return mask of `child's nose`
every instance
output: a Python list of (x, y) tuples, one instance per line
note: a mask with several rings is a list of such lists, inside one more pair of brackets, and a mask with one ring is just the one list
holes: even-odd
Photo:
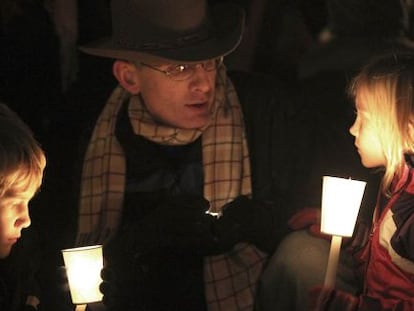
[(16, 227), (25, 228), (29, 227), (31, 224), (31, 219), (29, 213), (29, 209), (27, 205), (23, 206), (25, 207), (22, 207), (15, 224)]
[(357, 135), (357, 131), (356, 122), (354, 122), (349, 129), (350, 134), (356, 137)]

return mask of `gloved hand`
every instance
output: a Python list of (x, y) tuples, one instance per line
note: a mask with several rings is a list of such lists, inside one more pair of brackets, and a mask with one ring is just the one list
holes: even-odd
[(161, 199), (147, 201), (152, 201), (152, 209), (147, 209), (147, 212), (138, 219), (124, 219), (123, 224), (117, 233), (104, 247), (105, 267), (102, 272), (103, 282), (101, 288), (104, 297), (103, 302), (112, 310), (142, 310), (151, 309), (146, 301), (147, 295), (143, 294), (154, 279), (149, 278), (158, 261), (162, 261), (165, 254), (178, 253), (202, 256), (215, 254), (230, 250), (232, 246), (238, 242), (244, 241), (253, 243), (262, 249), (273, 249), (274, 243), (271, 233), (275, 226), (271, 210), (267, 204), (254, 201), (243, 195), (223, 207), (220, 219), (207, 213), (209, 203), (202, 197), (182, 196), (173, 197), (166, 196)]
[[(117, 232), (104, 246), (104, 253), (105, 263), (102, 272), (103, 281), (99, 289), (104, 294), (103, 303), (111, 310), (151, 310), (153, 302), (146, 293), (150, 290), (154, 291), (154, 287), (148, 284), (153, 284), (157, 288), (158, 281), (157, 270), (158, 264), (162, 265), (165, 255), (178, 254), (190, 254), (197, 257), (197, 252), (201, 252), (205, 243), (215, 240), (211, 227), (216, 218), (205, 213), (208, 209), (208, 201), (201, 197), (187, 196), (165, 197), (153, 204), (152, 209), (147, 208), (145, 215), (136, 215), (136, 218), (124, 219), (122, 225)], [(202, 259), (200, 254), (200, 264)]]
[(222, 216), (217, 217), (207, 213), (209, 202), (201, 197), (194, 197), (186, 195), (169, 198), (159, 203), (158, 208), (146, 216), (140, 230), (145, 233), (147, 243), (149, 242), (148, 248), (156, 245), (157, 249), (170, 247), (188, 249), (194, 253), (202, 256), (218, 254), (228, 251), (238, 242), (251, 242), (264, 251), (269, 252), (273, 250), (277, 240), (272, 238), (272, 230), (275, 224), (272, 212), (273, 205), (269, 203), (259, 202), (244, 196), (240, 196), (222, 207)]
[(57, 287), (59, 287), (59, 291), (68, 293), (70, 292), (68, 279), (67, 275), (67, 271), (65, 266), (58, 266), (56, 270), (56, 273)]
[[(145, 280), (145, 276), (137, 271), (143, 267), (139, 264), (137, 267), (121, 267), (117, 265), (107, 263), (101, 272), (102, 283), (100, 285), (99, 289), (103, 295), (102, 302), (107, 308), (110, 311), (144, 311), (149, 309), (145, 304), (145, 297), (142, 297), (142, 286), (144, 286)], [(128, 268), (132, 268), (133, 269), (129, 274), (127, 273)]]
[(312, 208), (308, 207), (300, 210), (291, 217), (288, 222), (289, 227), (294, 230), (307, 230), (312, 235), (316, 237), (325, 239), (331, 241), (331, 236), (323, 233), (320, 231), (321, 219), (321, 210), (318, 208)]
[(222, 215), (220, 219), (221, 226), (230, 228), (230, 231), (237, 242), (243, 241), (252, 243), (265, 252), (271, 252), (274, 248), (277, 241), (273, 234), (273, 229), (275, 225), (274, 216), (272, 212), (273, 205), (270, 203), (261, 202), (251, 199), (246, 196), (241, 196), (222, 207)]
[(145, 216), (142, 221), (133, 225), (143, 238), (140, 242), (140, 248), (148, 250), (156, 250), (168, 248), (197, 250), (216, 239), (212, 227), (216, 217), (206, 213), (209, 207), (209, 203), (204, 197), (184, 195), (169, 197), (160, 202), (156, 208)]
[(103, 295), (103, 304), (111, 311), (146, 310), (141, 297), (142, 291), (142, 287), (145, 286), (145, 263), (141, 259), (141, 252), (137, 249), (129, 247), (133, 245), (136, 248), (136, 244), (131, 244), (134, 240), (133, 231), (121, 231), (114, 235), (104, 246), (104, 267), (101, 271), (102, 282), (100, 285), (100, 290)]
[(314, 288), (310, 290), (310, 311), (336, 311), (341, 310), (354, 311), (358, 310), (359, 302), (359, 297), (354, 296), (349, 293), (331, 288), (319, 286)]

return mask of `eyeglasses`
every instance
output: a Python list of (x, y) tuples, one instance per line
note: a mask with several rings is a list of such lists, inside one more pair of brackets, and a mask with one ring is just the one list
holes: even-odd
[(210, 72), (216, 70), (222, 66), (223, 62), (223, 57), (207, 60), (201, 63), (189, 64), (184, 64), (170, 65), (165, 71), (152, 65), (144, 63), (140, 63), (141, 65), (162, 73), (171, 79), (175, 81), (182, 81), (190, 79), (196, 72), (197, 66), (201, 66), (205, 71)]

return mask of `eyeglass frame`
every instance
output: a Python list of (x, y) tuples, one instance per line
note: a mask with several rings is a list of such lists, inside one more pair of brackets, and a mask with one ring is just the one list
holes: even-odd
[[(183, 79), (175, 79), (172, 70), (164, 70), (156, 67), (156, 66), (149, 64), (141, 62), (139, 63), (140, 65), (162, 73), (172, 80), (175, 81), (184, 81), (189, 79), (194, 75), (196, 67), (199, 65), (207, 72), (210, 72), (219, 69), (223, 64), (224, 57), (222, 56), (217, 58), (198, 63), (190, 64), (175, 64), (174, 69), (181, 66), (185, 68), (190, 69), (192, 70), (189, 75), (189, 76)], [(205, 64), (205, 63), (209, 61), (214, 61), (214, 68), (210, 69), (206, 69)], [(182, 71), (178, 73), (182, 73), (184, 71)]]

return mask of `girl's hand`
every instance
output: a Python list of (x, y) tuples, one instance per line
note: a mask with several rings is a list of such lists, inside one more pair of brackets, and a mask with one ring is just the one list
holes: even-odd
[(359, 302), (359, 298), (349, 293), (331, 288), (319, 286), (314, 288), (310, 292), (310, 299), (311, 303), (310, 310), (313, 311), (336, 311), (341, 310), (354, 311), (358, 310)]
[(291, 217), (288, 222), (289, 227), (294, 230), (307, 230), (312, 235), (316, 237), (325, 239), (330, 241), (332, 236), (322, 233), (320, 230), (321, 216), (321, 212), (320, 208), (307, 207), (300, 210)]

